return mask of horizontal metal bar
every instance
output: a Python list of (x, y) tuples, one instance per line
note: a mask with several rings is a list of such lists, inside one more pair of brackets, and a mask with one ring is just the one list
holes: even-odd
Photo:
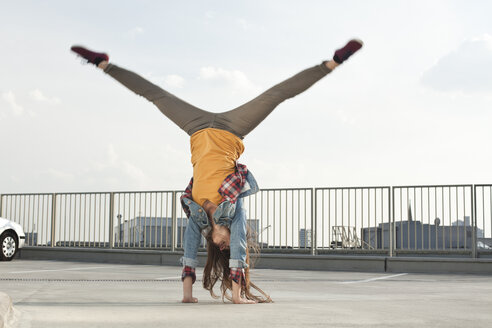
[(413, 188), (433, 188), (450, 187), (468, 187), (472, 188), (474, 186), (472, 185), (411, 185), (407, 186), (393, 186), (394, 189)]
[(9, 194), (1, 194), (2, 197), (7, 196), (26, 196), (43, 195), (53, 195), (53, 193), (13, 193)]
[(315, 191), (321, 190), (319, 191), (326, 190), (358, 190), (377, 189), (391, 189), (391, 187), (389, 186), (366, 186), (362, 187), (323, 187), (315, 188)]
[(312, 188), (263, 188), (258, 191), (308, 191), (312, 190)]
[(92, 194), (90, 195), (103, 194), (108, 194), (112, 193), (117, 194), (131, 194), (154, 193), (165, 193), (180, 192), (184, 192), (184, 190), (180, 191), (173, 191), (168, 190), (164, 191), (114, 191), (92, 192), (69, 192), (47, 193), (20, 193), (2, 194), (2, 196), (23, 196), (46, 195), (54, 195), (52, 194), (60, 195), (87, 195)]
[(184, 192), (184, 190), (176, 191), (178, 190), (152, 190), (150, 191), (115, 191), (112, 193), (117, 194), (134, 194), (151, 193), (163, 193)]
[[(315, 191), (322, 190), (356, 190), (379, 189), (388, 189), (393, 188), (397, 189), (404, 188), (424, 188), (447, 187), (487, 187), (492, 186), (492, 184), (485, 184), (471, 185), (466, 184), (462, 185), (421, 185), (389, 186), (363, 186), (341, 187), (320, 187), (314, 188)], [(112, 193), (117, 194), (132, 194), (155, 193), (171, 193), (175, 192), (183, 194), (184, 190), (151, 190), (149, 191), (114, 191), (92, 192), (59, 192), (53, 194), (59, 195), (99, 194), (108, 194)], [(313, 188), (263, 188), (259, 191), (308, 191)], [(2, 196), (12, 196), (45, 195), (54, 195), (51, 193), (10, 193), (8, 194), (2, 194)]]

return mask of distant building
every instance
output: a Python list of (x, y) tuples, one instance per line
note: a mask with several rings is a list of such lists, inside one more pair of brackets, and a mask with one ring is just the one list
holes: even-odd
[[(115, 230), (114, 242), (115, 246), (130, 247), (171, 247), (172, 237), (172, 218), (152, 217), (136, 217), (136, 218), (120, 223)], [(176, 245), (181, 246), (183, 241), (184, 234), (188, 221), (186, 218), (176, 218)]]
[[(470, 216), (464, 216), (464, 220), (461, 220), (455, 221), (450, 225), (455, 226), (461, 226), (459, 227), (468, 226), (472, 226), (471, 219), (470, 221)], [(484, 230), (477, 227), (477, 238), (483, 238), (484, 236)]]
[(310, 229), (300, 229), (299, 232), (299, 247), (302, 248), (311, 248), (312, 246), (312, 230)]
[[(466, 248), (471, 249), (473, 240), (473, 227), (467, 224), (466, 216), (464, 221), (460, 221), (450, 226), (441, 226), (439, 218), (435, 220), (434, 224), (424, 224), (419, 221), (405, 221), (395, 222), (395, 244), (397, 249), (462, 249)], [(361, 228), (361, 236), (363, 248), (375, 248), (380, 249), (389, 248), (390, 242), (390, 223), (382, 223), (375, 227)]]
[[(115, 230), (114, 241), (114, 246), (129, 247), (153, 247), (158, 248), (167, 247), (171, 247), (172, 239), (172, 218), (166, 217), (136, 217), (136, 218), (119, 223)], [(176, 218), (176, 243), (177, 247), (183, 247), (184, 237), (188, 222), (188, 218)], [(254, 240), (257, 241), (257, 232), (259, 228), (259, 220), (247, 220), (248, 225), (252, 231)], [(202, 236), (200, 247), (205, 247), (206, 243), (205, 238)]]
[(26, 245), (33, 246), (39, 245), (38, 244), (38, 233), (36, 232), (25, 232), (25, 239)]

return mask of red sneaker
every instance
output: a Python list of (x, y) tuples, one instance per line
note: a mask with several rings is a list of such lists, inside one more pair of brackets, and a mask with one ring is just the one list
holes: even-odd
[(85, 48), (81, 46), (73, 46), (72, 45), (71, 50), (83, 58), (89, 63), (93, 64), (97, 66), (100, 62), (105, 61), (109, 61), (109, 56), (105, 53), (100, 53), (94, 52)]
[(343, 63), (346, 60), (363, 46), (363, 42), (362, 41), (357, 39), (353, 39), (348, 42), (343, 48), (337, 50), (334, 55), (333, 60), (339, 64)]

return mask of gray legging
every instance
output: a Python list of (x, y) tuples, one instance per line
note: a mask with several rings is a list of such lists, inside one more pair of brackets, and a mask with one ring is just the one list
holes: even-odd
[(212, 113), (201, 109), (187, 103), (134, 73), (112, 64), (108, 65), (104, 71), (129, 89), (153, 103), (157, 106), (162, 113), (175, 123), (190, 136), (201, 129), (210, 128), (215, 128), (229, 131), (242, 139), (262, 121), (282, 102), (303, 92), (331, 71), (322, 63), (299, 73), (269, 89), (254, 99), (232, 110), (221, 113)]

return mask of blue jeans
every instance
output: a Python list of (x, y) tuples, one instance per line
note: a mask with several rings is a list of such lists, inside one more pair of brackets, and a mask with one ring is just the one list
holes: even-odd
[[(243, 199), (239, 197), (235, 205), (235, 213), (230, 223), (230, 254), (229, 267), (234, 268), (247, 268), (246, 257), (247, 238), (246, 217), (246, 212), (243, 206)], [(180, 260), (183, 265), (192, 267), (196, 267), (198, 263), (197, 254), (201, 239), (201, 231), (207, 231), (209, 226), (208, 221), (201, 220), (196, 216), (192, 214), (188, 220), (188, 224), (184, 234), (184, 255)], [(194, 205), (199, 206), (195, 203)]]

